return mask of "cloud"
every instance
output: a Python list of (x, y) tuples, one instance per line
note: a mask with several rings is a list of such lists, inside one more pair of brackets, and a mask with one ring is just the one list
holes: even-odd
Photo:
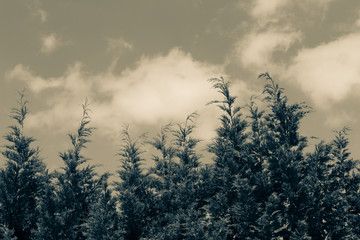
[[(208, 133), (215, 129), (217, 118), (213, 117), (215, 106), (205, 106), (209, 101), (219, 98), (218, 94), (206, 80), (212, 77), (218, 77), (223, 71), (221, 66), (209, 64), (195, 60), (190, 54), (175, 48), (165, 55), (149, 56), (143, 56), (134, 67), (126, 69), (118, 75), (108, 70), (97, 74), (90, 74), (85, 71), (83, 66), (79, 63), (72, 66), (62, 76), (57, 78), (45, 79), (35, 75), (27, 68), (21, 65), (17, 66), (7, 75), (12, 78), (17, 78), (25, 81), (34, 93), (38, 93), (47, 89), (54, 89), (46, 100), (47, 105), (46, 109), (37, 112), (33, 112), (29, 118), (29, 125), (34, 128), (49, 128), (63, 131), (75, 125), (80, 117), (79, 112), (79, 106), (87, 96), (91, 103), (93, 124), (107, 135), (113, 135), (121, 129), (124, 123), (152, 126), (171, 122), (179, 122), (184, 120), (188, 114), (198, 110), (200, 115), (199, 120), (200, 125), (197, 131), (212, 136)], [(249, 92), (244, 83), (234, 85), (237, 90), (236, 94), (243, 95)]]
[(40, 18), (42, 22), (46, 22), (47, 18), (47, 12), (45, 12), (45, 11), (41, 9), (37, 9), (37, 12), (40, 17)]
[[(142, 125), (155, 125), (168, 123), (170, 121), (174, 122), (183, 121), (187, 115), (195, 111), (200, 113), (200, 122), (204, 123), (203, 117), (207, 116), (201, 113), (206, 110), (206, 103), (215, 98), (217, 94), (206, 80), (214, 76), (218, 76), (223, 71), (221, 67), (199, 62), (193, 59), (191, 55), (184, 52), (178, 49), (173, 49), (166, 55), (161, 55), (153, 57), (142, 57), (134, 68), (124, 70), (119, 76), (115, 76), (109, 72), (106, 78), (99, 87), (100, 91), (111, 97), (110, 101), (106, 103), (94, 103), (94, 121), (96, 117), (97, 124), (107, 125), (109, 130), (109, 126), (118, 126), (115, 128), (121, 128), (120, 124), (125, 122)], [(214, 127), (213, 121), (208, 120), (207, 124), (202, 125), (198, 130), (203, 133), (210, 132), (209, 129)]]
[(268, 1), (270, 0), (256, 0), (251, 11), (251, 14), (253, 18), (266, 17), (268, 17), (272, 15), (278, 11), (280, 9), (286, 5), (289, 1), (287, 0), (274, 0)]
[(329, 42), (313, 48), (306, 48), (299, 51), (288, 71), (289, 77), (295, 80), (305, 92), (309, 94), (316, 105), (322, 108), (326, 108), (331, 107), (332, 103), (339, 102), (345, 99), (348, 95), (352, 93), (353, 89), (360, 84), (360, 56), (356, 50), (360, 48), (360, 33), (355, 33), (343, 37), (331, 42)]
[(247, 68), (250, 67), (257, 69), (255, 70), (267, 68), (271, 65), (274, 65), (273, 60), (273, 54), (278, 51), (281, 52), (286, 52), (293, 43), (301, 39), (301, 33), (290, 30), (272, 29), (268, 30), (263, 32), (252, 32), (247, 35), (242, 39), (236, 43), (235, 48), (235, 56), (241, 65)]
[[(101, 86), (104, 91), (110, 92), (114, 95), (113, 104), (126, 108), (129, 115), (136, 119), (147, 122), (154, 122), (162, 118), (181, 117), (184, 112), (190, 112), (201, 106), (209, 100), (209, 93), (210, 87), (206, 80), (215, 74), (220, 72), (219, 68), (201, 63), (193, 60), (191, 56), (177, 49), (173, 49), (167, 56), (158, 56), (154, 58), (143, 57), (138, 63), (136, 69), (127, 69), (121, 75), (121, 81), (117, 78), (113, 78)], [(182, 113), (179, 109), (185, 110)]]
[(32, 0), (28, 2), (28, 6), (33, 16), (34, 15), (40, 17), (41, 22), (45, 23), (47, 20), (48, 15), (46, 11), (42, 8), (41, 3), (39, 0)]
[[(37, 96), (46, 97), (43, 101), (47, 108), (38, 112), (31, 113), (28, 119), (29, 128), (47, 128), (56, 129), (53, 131), (62, 131), (74, 125), (72, 121), (76, 121), (80, 118), (79, 109), (80, 104), (85, 100), (87, 96), (91, 96), (91, 90), (92, 84), (87, 80), (82, 71), (82, 63), (77, 62), (66, 71), (62, 76), (55, 78), (44, 78), (36, 75), (27, 67), (20, 64), (6, 74), (6, 78), (10, 80), (17, 80), (24, 81), (31, 92), (33, 92)], [(48, 90), (55, 90), (49, 95), (39, 95)]]
[(118, 54), (123, 52), (125, 50), (131, 50), (133, 47), (134, 46), (130, 43), (126, 41), (122, 38), (121, 37), (119, 38), (108, 38), (107, 41), (107, 52), (114, 52)]
[(50, 88), (56, 87), (60, 86), (61, 82), (57, 79), (52, 78), (48, 79), (45, 79), (38, 76), (36, 76), (30, 71), (29, 67), (19, 64), (14, 67), (11, 71), (7, 73), (7, 78), (10, 79), (16, 79), (21, 80), (26, 82), (31, 91), (35, 93), (37, 93), (45, 89)]
[(64, 44), (60, 38), (60, 37), (53, 33), (51, 33), (51, 34), (43, 36), (41, 39), (42, 43), (41, 52), (47, 54), (49, 54), (53, 52), (63, 45), (65, 45)]
[[(312, 14), (316, 13), (316, 15), (323, 15), (326, 11), (331, 3), (336, 0), (316, 0), (318, 1), (310, 0), (297, 1), (283, 0), (257, 0), (253, 2), (251, 10), (251, 16), (255, 19), (260, 21), (265, 19), (267, 22), (275, 22), (288, 15), (290, 8), (292, 13), (300, 9), (307, 12)], [(287, 7), (288, 11), (283, 11)]]
[(294, 27), (292, 22), (287, 18), (288, 12), (287, 10), (292, 8), (294, 4), (288, 0), (275, 0), (271, 1), (265, 0), (258, 0), (254, 1), (247, 1), (246, 4), (241, 4), (242, 7), (250, 13), (251, 19), (249, 20), (248, 31), (238, 36), (238, 40), (234, 43), (234, 50), (229, 56), (227, 60), (228, 63), (234, 63), (240, 65), (248, 70), (258, 73), (263, 70), (274, 72), (283, 67), (278, 62), (274, 61), (280, 58), (274, 58), (274, 54), (279, 53), (286, 53), (293, 44), (301, 40), (303, 36), (302, 32)]

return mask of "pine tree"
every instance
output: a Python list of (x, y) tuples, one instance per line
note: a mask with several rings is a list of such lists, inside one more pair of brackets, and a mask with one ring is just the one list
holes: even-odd
[[(154, 156), (155, 166), (151, 171), (155, 179), (155, 186), (157, 194), (158, 211), (152, 232), (152, 239), (201, 239), (205, 237), (204, 223), (205, 210), (203, 208), (206, 195), (200, 185), (200, 179), (199, 162), (200, 156), (196, 153), (195, 148), (200, 140), (191, 136), (195, 127), (194, 119), (198, 115), (194, 113), (187, 117), (184, 123), (171, 128), (170, 125), (165, 126), (158, 137), (154, 139), (151, 143), (155, 148), (161, 152), (161, 156)], [(169, 145), (167, 141), (168, 137), (167, 133), (172, 133), (171, 137), (173, 141)]]
[(348, 129), (344, 128), (343, 130), (336, 132), (337, 134), (331, 144), (332, 146), (332, 162), (329, 174), (329, 178), (326, 187), (327, 193), (325, 207), (326, 216), (325, 217), (326, 224), (325, 228), (327, 237), (331, 239), (357, 239), (360, 237), (357, 223), (359, 223), (360, 213), (360, 203), (354, 199), (359, 195), (360, 185), (360, 177), (358, 171), (357, 162), (351, 158), (348, 148), (349, 141), (347, 135)]
[(36, 230), (34, 233), (34, 239), (39, 240), (44, 240), (50, 238), (54, 240), (63, 240), (68, 239), (61, 235), (61, 229), (63, 228), (62, 223), (62, 219), (60, 213), (64, 210), (60, 208), (59, 200), (57, 190), (58, 188), (56, 184), (56, 178), (55, 174), (50, 174), (48, 180), (44, 186), (44, 192), (43, 196), (39, 200), (37, 208), (39, 212), (39, 217)]
[[(254, 226), (250, 219), (247, 219), (248, 216), (256, 217), (257, 206), (253, 202), (244, 200), (254, 198), (252, 189), (248, 180), (251, 175), (251, 170), (248, 155), (248, 143), (246, 142), (249, 136), (246, 132), (247, 124), (240, 112), (241, 108), (234, 105), (236, 98), (230, 94), (229, 83), (222, 78), (215, 78), (210, 80), (214, 87), (224, 98), (210, 103), (216, 103), (223, 112), (220, 118), (221, 125), (217, 130), (217, 136), (213, 142), (209, 147), (209, 151), (215, 154), (215, 162), (213, 183), (216, 187), (215, 191), (210, 203), (211, 221), (210, 234), (213, 238), (240, 239), (251, 238)], [(244, 218), (249, 224), (244, 224)]]
[(88, 240), (96, 240), (100, 239), (105, 240), (117, 240), (121, 237), (119, 222), (119, 216), (116, 210), (116, 203), (115, 199), (112, 195), (112, 191), (109, 189), (108, 182), (109, 174), (104, 174), (101, 179), (101, 190), (98, 195), (96, 202), (91, 206), (89, 216), (86, 221), (85, 228), (85, 234)]
[(0, 228), (0, 235), (1, 239), (6, 240), (17, 240), (17, 236), (13, 237), (14, 235), (14, 230), (10, 229), (5, 225), (6, 226), (1, 225)]
[(99, 180), (95, 178), (96, 174), (92, 165), (81, 166), (89, 160), (82, 155), (82, 151), (86, 146), (92, 133), (93, 128), (88, 126), (90, 122), (88, 103), (83, 104), (83, 112), (81, 122), (76, 134), (69, 134), (72, 146), (72, 148), (64, 152), (59, 154), (65, 165), (62, 170), (54, 173), (54, 177), (49, 185), (46, 193), (46, 197), (42, 202), (40, 209), (42, 209), (43, 215), (39, 227), (38, 239), (74, 239), (78, 240), (85, 239), (84, 232), (84, 225), (89, 215), (91, 207), (95, 200), (99, 187)]
[(301, 170), (304, 177), (300, 184), (301, 188), (299, 193), (303, 199), (301, 210), (306, 213), (305, 217), (308, 235), (313, 239), (358, 239), (360, 235), (358, 229), (360, 207), (358, 199), (360, 179), (356, 162), (350, 158), (350, 154), (347, 148), (348, 144), (347, 129), (345, 128), (337, 133), (335, 138), (331, 143), (327, 143), (322, 142), (315, 147), (314, 153), (308, 155), (306, 161)]
[(195, 149), (196, 145), (200, 142), (200, 140), (192, 137), (191, 135), (193, 131), (196, 126), (194, 123), (194, 118), (197, 117), (197, 113), (193, 113), (187, 117), (184, 125), (178, 124), (176, 129), (173, 130), (173, 134), (175, 138), (175, 145), (177, 150), (176, 153), (177, 157), (180, 159), (180, 163), (183, 168), (190, 169), (196, 169), (199, 165), (199, 161), (200, 155), (196, 154)]
[(152, 193), (149, 189), (147, 175), (142, 172), (141, 165), (143, 160), (141, 157), (142, 151), (137, 140), (133, 142), (126, 128), (122, 133), (123, 137), (123, 144), (118, 155), (120, 156), (121, 168), (118, 172), (121, 181), (117, 183), (118, 198), (120, 205), (120, 212), (123, 235), (124, 239), (135, 240), (141, 239), (146, 233), (148, 219), (151, 215), (152, 209)]
[(175, 239), (201, 239), (205, 237), (205, 232), (203, 224), (206, 211), (203, 208), (203, 203), (207, 197), (202, 191), (200, 181), (199, 161), (200, 155), (196, 153), (195, 149), (200, 140), (191, 136), (196, 126), (194, 120), (197, 115), (198, 114), (194, 113), (187, 117), (184, 124), (178, 124), (176, 128), (172, 130), (174, 138), (174, 146), (176, 150), (176, 155), (179, 159), (178, 172), (177, 170), (179, 180), (174, 186), (175, 196), (177, 208), (174, 214), (179, 226), (179, 231)]
[(35, 230), (38, 217), (38, 213), (36, 209), (37, 200), (41, 196), (46, 176), (45, 166), (39, 156), (39, 148), (32, 148), (31, 145), (36, 139), (28, 137), (24, 134), (24, 122), (29, 111), (27, 107), (27, 102), (24, 98), (24, 93), (20, 93), (19, 107), (13, 109), (11, 117), (17, 123), (9, 127), (11, 131), (4, 137), (8, 142), (1, 154), (6, 158), (5, 168), (0, 170), (0, 219), (1, 223), (13, 231), (13, 236), (20, 240), (27, 239), (31, 239), (31, 233)]
[(267, 82), (264, 88), (264, 93), (266, 94), (265, 101), (268, 105), (269, 110), (265, 116), (266, 124), (268, 129), (266, 139), (266, 149), (267, 153), (264, 154), (267, 167), (266, 171), (269, 181), (270, 194), (266, 204), (264, 213), (258, 221), (264, 234), (263, 238), (269, 239), (281, 237), (285, 239), (296, 238), (300, 238), (303, 236), (295, 236), (301, 230), (299, 225), (303, 217), (299, 207), (302, 200), (298, 197), (299, 184), (301, 180), (299, 172), (300, 167), (303, 163), (304, 159), (303, 151), (307, 144), (307, 140), (299, 134), (299, 130), (300, 122), (309, 111), (309, 107), (305, 103), (295, 104), (289, 104), (287, 98), (278, 84), (273, 81), (269, 74), (260, 74), (260, 78), (264, 78)]
[(326, 238), (326, 224), (324, 220), (326, 217), (326, 213), (322, 210), (325, 208), (327, 192), (326, 191), (326, 187), (329, 177), (330, 164), (332, 159), (331, 156), (331, 145), (320, 141), (320, 144), (316, 145), (313, 153), (309, 153), (300, 169), (300, 174), (302, 175), (302, 179), (300, 183), (299, 196), (303, 199), (299, 207), (302, 212), (306, 213), (304, 218), (306, 225), (306, 231), (311, 239), (318, 240)]
[(179, 206), (178, 205), (176, 186), (180, 181), (179, 174), (180, 167), (179, 163), (175, 161), (177, 151), (175, 147), (168, 144), (169, 133), (171, 132), (171, 124), (162, 127), (160, 134), (148, 143), (158, 151), (160, 156), (154, 154), (153, 159), (155, 163), (154, 167), (150, 168), (149, 172), (151, 177), (152, 185), (155, 191), (155, 200), (156, 216), (152, 221), (149, 234), (151, 239), (171, 239), (179, 234), (180, 228), (179, 222), (175, 218), (176, 213)]

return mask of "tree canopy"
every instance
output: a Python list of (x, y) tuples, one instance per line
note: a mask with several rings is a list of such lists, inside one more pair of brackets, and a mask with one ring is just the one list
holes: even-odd
[[(63, 162), (63, 167), (49, 173), (42, 160), (39, 148), (35, 146), (35, 139), (24, 133), (28, 112), (28, 103), (23, 92), (19, 96), (18, 106), (12, 110), (10, 116), (14, 123), (4, 137), (7, 143), (1, 149), (4, 165), (0, 170), (0, 239), (60, 239), (84, 239), (129, 240), (152, 239), (228, 239), (282, 239), (286, 240), (325, 239), (360, 239), (360, 180), (358, 160), (353, 158), (349, 149), (349, 129), (345, 127), (335, 132), (332, 141), (322, 141), (311, 147), (307, 137), (301, 134), (301, 123), (312, 110), (306, 103), (290, 103), (284, 89), (267, 73), (258, 76), (265, 82), (261, 97), (251, 98), (245, 106), (238, 105), (237, 97), (230, 89), (231, 83), (223, 78), (213, 78), (208, 81), (219, 94), (219, 98), (212, 101), (221, 111), (216, 135), (208, 145), (206, 150), (212, 159), (205, 161), (197, 146), (202, 140), (195, 135), (197, 112), (184, 117), (184, 122), (162, 126), (161, 131), (154, 137), (150, 138), (144, 134), (137, 138), (132, 136), (127, 126), (120, 135), (122, 144), (118, 152), (119, 166), (116, 175), (97, 172), (96, 168), (83, 153), (95, 129), (91, 125), (90, 109), (87, 100), (82, 107), (82, 117), (75, 133), (69, 134), (70, 148), (59, 153), (59, 160)], [(153, 166), (144, 168), (145, 161), (153, 161)], [(145, 149), (151, 148), (152, 158), (147, 157)]]

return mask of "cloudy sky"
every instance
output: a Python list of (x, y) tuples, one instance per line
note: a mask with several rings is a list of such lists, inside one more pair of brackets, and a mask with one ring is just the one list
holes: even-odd
[(118, 164), (115, 154), (120, 145), (120, 132), (124, 124), (130, 124), (130, 132), (135, 135), (146, 132), (154, 136), (168, 122), (181, 122), (194, 111), (199, 112), (197, 134), (206, 141), (214, 136), (214, 129), (217, 125), (216, 119), (219, 113), (214, 106), (204, 105), (218, 96), (206, 79), (223, 76), (231, 81), (233, 93), (239, 97), (239, 104), (245, 105), (251, 96), (260, 92), (264, 83), (256, 77), (263, 72), (268, 72), (284, 87), (292, 102), (305, 101), (311, 105), (314, 110), (302, 124), (302, 131), (305, 136), (314, 136), (324, 139), (331, 139), (333, 129), (340, 129), (345, 125), (351, 128), (351, 148), (357, 158), (360, 152), (357, 147), (360, 137), (358, 104), (360, 100), (360, 6), (359, 0), (230, 0), (226, 1), (210, 0), (149, 0), (145, 1), (117, 0), (100, 1), (92, 0), (63, 1), (47, 0), (0, 0), (0, 132), (3, 136), (8, 130), (10, 109), (16, 105), (18, 91), (25, 88), (31, 112), (26, 123), (26, 131), (36, 138), (45, 161), (50, 169), (63, 165), (57, 153), (64, 150), (69, 146), (66, 134), (75, 130), (81, 116), (81, 105), (87, 97), (91, 104), (92, 125), (96, 128), (87, 153), (95, 164), (104, 164), (103, 170), (113, 170)]

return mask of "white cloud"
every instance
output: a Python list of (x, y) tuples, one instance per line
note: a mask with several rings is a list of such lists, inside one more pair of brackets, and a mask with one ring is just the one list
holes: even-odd
[(251, 13), (254, 18), (263, 17), (267, 17), (274, 14), (275, 13), (280, 9), (286, 5), (289, 1), (287, 0), (256, 0), (254, 3)]
[(38, 76), (33, 75), (33, 74), (28, 67), (27, 67), (20, 64), (14, 67), (11, 71), (7, 73), (7, 78), (12, 79), (18, 79), (26, 82), (31, 91), (37, 93), (45, 89), (52, 87), (56, 87), (60, 85), (62, 83), (57, 79), (52, 78), (48, 79), (45, 79)]
[(286, 52), (293, 43), (300, 39), (301, 35), (299, 32), (284, 30), (280, 30), (270, 29), (264, 32), (253, 32), (249, 34), (239, 41), (236, 45), (236, 49), (235, 53), (238, 60), (244, 67), (252, 67), (256, 69), (263, 69), (269, 66), (274, 64), (272, 56), (277, 51)]
[(42, 22), (46, 22), (47, 18), (47, 12), (45, 12), (45, 11), (41, 9), (37, 9), (37, 12), (40, 17), (40, 18)]
[(303, 90), (309, 94), (316, 105), (323, 108), (329, 108), (333, 102), (338, 102), (343, 100), (351, 93), (354, 88), (360, 84), (360, 56), (357, 51), (360, 47), (360, 33), (356, 34), (351, 34), (331, 42), (312, 48), (304, 49), (300, 50), (298, 54), (294, 59), (292, 64), (288, 71), (289, 77), (296, 80), (300, 85)]
[(265, 19), (269, 22), (276, 22), (281, 18), (287, 15), (287, 13), (283, 8), (288, 8), (296, 11), (299, 7), (306, 11), (306, 12), (317, 13), (317, 15), (323, 15), (328, 8), (329, 4), (336, 0), (315, 0), (317, 1), (311, 0), (295, 1), (285, 0), (257, 0), (253, 2), (251, 10), (251, 14), (254, 19), (261, 21)]
[(190, 113), (210, 100), (209, 95), (210, 86), (205, 80), (222, 71), (218, 68), (201, 63), (193, 60), (191, 56), (179, 50), (175, 49), (170, 52), (167, 56), (158, 56), (154, 58), (143, 57), (139, 62), (135, 69), (127, 69), (121, 75), (121, 79), (115, 77), (103, 84), (102, 85), (103, 91), (112, 92), (114, 97), (112, 103), (126, 110), (129, 115), (134, 119), (138, 119), (145, 122), (155, 122), (163, 118), (173, 118), (183, 117), (184, 112)]
[(63, 45), (63, 43), (60, 38), (60, 37), (53, 33), (51, 33), (51, 34), (43, 36), (41, 39), (42, 44), (41, 51), (42, 53), (49, 54), (53, 52), (57, 49)]
[[(50, 79), (44, 79), (31, 73), (28, 69), (20, 65), (14, 68), (8, 75), (13, 78), (19, 78), (26, 81), (30, 89), (36, 93), (49, 88), (56, 88), (46, 101), (48, 106), (45, 110), (32, 113), (29, 119), (29, 125), (35, 128), (50, 128), (62, 131), (74, 126), (79, 118), (79, 106), (87, 96), (91, 103), (93, 124), (100, 129), (103, 134), (112, 135), (121, 129), (124, 123), (152, 125), (166, 124), (170, 121), (176, 122), (183, 121), (187, 115), (197, 110), (200, 115), (199, 120), (200, 126), (198, 131), (212, 137), (210, 132), (214, 129), (218, 122), (216, 117), (209, 119), (208, 117), (214, 115), (215, 106), (205, 106), (209, 101), (220, 98), (218, 94), (206, 80), (212, 77), (218, 77), (223, 71), (222, 66), (212, 65), (194, 60), (191, 55), (177, 49), (173, 49), (168, 54), (149, 57), (144, 56), (138, 62), (135, 67), (124, 70), (121, 74), (116, 75), (109, 71), (93, 75), (88, 74), (79, 63), (69, 68), (62, 77)], [(244, 95), (248, 92), (245, 83), (234, 85), (237, 90), (236, 95)]]
[(39, 0), (30, 0), (32, 1), (28, 1), (28, 6), (32, 14), (36, 16), (40, 17), (41, 22), (45, 23), (47, 20), (48, 15), (46, 11), (42, 8), (41, 3)]
[(126, 41), (122, 38), (121, 37), (119, 38), (108, 38), (107, 41), (107, 52), (112, 52), (121, 53), (125, 50), (131, 50), (133, 47), (134, 46), (130, 43)]
[(74, 125), (75, 121), (80, 118), (79, 111), (80, 104), (84, 101), (87, 96), (91, 96), (91, 90), (92, 84), (85, 78), (81, 68), (82, 67), (81, 63), (75, 63), (73, 66), (69, 67), (62, 77), (54, 78), (43, 78), (34, 74), (28, 67), (19, 64), (6, 74), (6, 77), (11, 80), (19, 80), (24, 81), (29, 89), (30, 90), (37, 95), (49, 89), (53, 89), (56, 91), (44, 99), (44, 102), (48, 108), (42, 111), (30, 114), (28, 121), (29, 127), (38, 128), (51, 128), (60, 131), (67, 130)]

